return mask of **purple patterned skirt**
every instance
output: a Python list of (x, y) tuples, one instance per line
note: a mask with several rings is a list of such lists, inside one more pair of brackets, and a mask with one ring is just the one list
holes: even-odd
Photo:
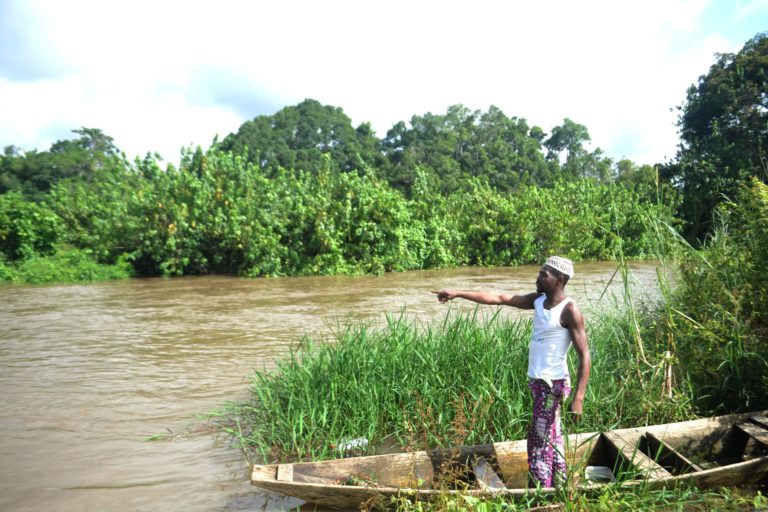
[(545, 381), (540, 379), (530, 379), (529, 384), (533, 398), (533, 415), (527, 440), (528, 462), (531, 481), (532, 486), (540, 485), (546, 487), (553, 487), (559, 483), (565, 481), (566, 473), (566, 464), (564, 454), (564, 442), (561, 423), (561, 408), (565, 398), (570, 394), (570, 378), (551, 381), (552, 387)]

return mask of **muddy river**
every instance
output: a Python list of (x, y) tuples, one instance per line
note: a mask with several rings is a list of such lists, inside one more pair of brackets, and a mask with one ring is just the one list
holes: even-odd
[[(439, 321), (447, 310), (428, 291), (438, 288), (485, 289), (520, 293), (532, 291), (537, 266), (479, 268), (413, 272), (361, 277), (320, 277), (253, 279), (210, 277), (166, 279), (140, 279), (102, 284), (0, 288), (0, 510), (29, 511), (166, 511), (277, 510), (302, 504), (297, 500), (265, 493), (249, 485), (246, 466), (238, 450), (229, 447), (228, 439), (206, 432), (205, 414), (230, 401), (245, 398), (252, 369), (269, 369), (304, 332), (318, 339), (327, 337), (333, 325), (348, 319), (382, 322), (386, 313), (400, 314), (402, 309), (424, 321)], [(565, 290), (576, 297), (586, 315), (611, 303), (613, 292), (621, 293), (621, 284), (606, 287), (617, 266), (611, 263), (577, 264), (577, 274)], [(637, 294), (655, 290), (656, 266), (652, 262), (632, 264)], [(147, 442), (146, 437), (169, 432), (169, 441)], [(453, 306), (471, 310), (472, 305), (455, 301)], [(503, 314), (521, 314), (507, 307)]]

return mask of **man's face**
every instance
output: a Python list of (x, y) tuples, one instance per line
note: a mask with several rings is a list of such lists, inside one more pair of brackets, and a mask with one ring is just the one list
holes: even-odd
[(556, 286), (557, 277), (551, 268), (547, 265), (543, 265), (540, 270), (537, 277), (536, 282), (536, 290), (539, 294), (548, 292), (552, 290)]

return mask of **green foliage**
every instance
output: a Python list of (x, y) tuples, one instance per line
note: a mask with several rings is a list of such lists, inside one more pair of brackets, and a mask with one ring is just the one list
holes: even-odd
[(375, 166), (382, 158), (378, 153), (378, 142), (368, 123), (360, 125), (357, 129), (353, 128), (350, 118), (344, 114), (341, 108), (321, 105), (317, 100), (308, 99), (297, 105), (284, 108), (272, 116), (259, 116), (243, 124), (235, 134), (230, 134), (219, 144), (222, 150), (246, 156), (247, 161), (257, 165), (270, 174), (281, 168), (301, 170), (315, 174), (327, 166), (323, 154), (329, 153), (335, 169), (346, 172), (358, 169), (362, 163)]
[(6, 259), (4, 254), (0, 253), (0, 283), (7, 282), (12, 282), (17, 280), (16, 273), (12, 265), (9, 264)]
[[(442, 322), (425, 325), (402, 316), (389, 319), (385, 329), (375, 330), (366, 325), (341, 326), (334, 339), (318, 344), (304, 338), (290, 355), (278, 362), (275, 372), (257, 372), (253, 380), (251, 401), (229, 406), (230, 428), (236, 428), (239, 439), (262, 459), (272, 460), (329, 458), (337, 455), (333, 447), (344, 438), (367, 437), (372, 447), (395, 442), (408, 450), (525, 438), (530, 416), (530, 394), (526, 374), (530, 319), (502, 319), (498, 314), (480, 318), (479, 311), (494, 311), (479, 307), (473, 315), (447, 314)], [(668, 398), (664, 393), (663, 359), (651, 357), (650, 367), (638, 357), (632, 317), (618, 309), (590, 320), (589, 331), (593, 369), (581, 424), (566, 426), (581, 431), (605, 430), (613, 427), (688, 419), (692, 416), (691, 402), (684, 392)], [(626, 376), (633, 377), (633, 386), (626, 386)]]
[(335, 344), (315, 345), (305, 339), (296, 353), (278, 365), (279, 378), (264, 374), (255, 375), (252, 402), (241, 409), (240, 426), (252, 436), (249, 442), (266, 456), (330, 457), (334, 452), (333, 444), (346, 437), (364, 436), (378, 442), (385, 436), (393, 436), (405, 445), (442, 444), (462, 436), (461, 418), (473, 418), (477, 427), (466, 441), (474, 442), (491, 435), (501, 436), (522, 431), (522, 403), (515, 405), (513, 399), (526, 383), (515, 382), (509, 365), (517, 367), (525, 357), (524, 345), (510, 351), (509, 341), (525, 335), (525, 325), (508, 324), (494, 328), (479, 326), (465, 319), (457, 319), (444, 325), (437, 331), (418, 332), (418, 328), (401, 319), (391, 319), (386, 332), (372, 332), (365, 326), (351, 326), (339, 333)]
[(520, 184), (514, 194), (505, 194), (479, 178), (466, 177), (460, 188), (446, 197), (431, 181), (428, 172), (418, 169), (408, 198), (368, 168), (346, 173), (334, 170), (331, 155), (325, 155), (325, 167), (315, 172), (281, 169), (268, 171), (242, 157), (215, 149), (204, 152), (199, 148), (184, 152), (179, 168), (169, 166), (164, 171), (150, 155), (129, 167), (102, 169), (98, 180), (66, 179), (55, 184), (44, 203), (36, 204), (12, 193), (1, 196), (0, 235), (8, 261), (50, 253), (57, 242), (89, 251), (100, 263), (112, 264), (125, 255), (140, 275), (174, 275), (220, 273), (253, 276), (319, 274), (358, 274), (470, 265), (505, 265), (540, 262), (546, 255), (557, 251), (576, 259), (612, 259), (620, 252), (633, 259), (651, 255), (659, 236), (652, 228), (658, 222), (674, 223), (673, 205), (619, 185), (604, 185), (592, 179), (557, 180), (548, 188)]
[(132, 268), (126, 258), (122, 258), (112, 265), (98, 263), (88, 251), (72, 249), (60, 249), (53, 254), (46, 256), (35, 256), (19, 261), (14, 264), (9, 264), (0, 260), (0, 283), (37, 284), (91, 282), (125, 279), (133, 275)]
[(116, 262), (120, 256), (129, 252), (140, 233), (145, 227), (136, 210), (137, 197), (141, 195), (141, 187), (150, 187), (150, 183), (142, 182), (139, 175), (129, 169), (117, 167), (103, 170), (98, 179), (91, 182), (75, 179), (62, 180), (54, 186), (46, 198), (45, 202), (60, 220), (61, 232), (59, 237), (62, 242), (72, 246), (87, 249), (98, 261), (110, 264)]
[(685, 248), (679, 256), (680, 270), (676, 278), (677, 286), (667, 299), (664, 314), (660, 315), (653, 334), (660, 345), (667, 346), (681, 362), (695, 362), (695, 364), (681, 364), (682, 377), (687, 378), (699, 392), (696, 405), (706, 413), (713, 412), (754, 410), (768, 407), (765, 391), (768, 387), (768, 281), (765, 265), (768, 257), (768, 186), (754, 179), (750, 185), (742, 187), (735, 201), (724, 203), (718, 208), (718, 225), (701, 251)]
[(681, 184), (683, 192), (682, 216), (689, 223), (688, 232), (689, 239), (703, 238), (711, 229), (713, 207), (725, 198), (733, 197), (739, 186), (753, 176), (765, 182), (768, 178), (768, 69), (768, 34), (762, 32), (747, 42), (738, 54), (720, 54), (708, 73), (700, 77), (697, 84), (690, 87), (678, 121), (682, 142), (676, 162), (666, 168), (666, 173), (672, 180)]
[(419, 172), (426, 172), (444, 194), (456, 190), (467, 177), (482, 176), (492, 185), (502, 190), (510, 190), (529, 178), (540, 184), (553, 174), (554, 167), (545, 161), (541, 145), (544, 134), (539, 127), (530, 128), (524, 119), (508, 118), (497, 108), (492, 106), (487, 113), (471, 112), (461, 105), (450, 106), (445, 115), (428, 114), (411, 117), (409, 128), (402, 122), (396, 124), (382, 141), (377, 138), (367, 123), (353, 129), (350, 119), (338, 108), (322, 105), (314, 100), (306, 100), (296, 106), (286, 107), (272, 116), (260, 116), (243, 124), (236, 133), (226, 137), (218, 146), (222, 150), (245, 156), (248, 161), (256, 164), (270, 176), (282, 169), (302, 170), (314, 174), (328, 166), (322, 155), (330, 155), (331, 170), (345, 172), (375, 167), (394, 188), (409, 194)]
[(58, 240), (60, 224), (59, 218), (46, 206), (25, 200), (22, 195), (15, 191), (0, 195), (0, 253), (9, 261), (21, 260), (39, 255), (51, 254)]
[(92, 128), (80, 128), (72, 131), (80, 137), (72, 140), (59, 140), (52, 145), (49, 151), (40, 152), (36, 151), (24, 152), (13, 146), (8, 146), (0, 157), (0, 194), (9, 191), (22, 192), (26, 197), (39, 201), (45, 198), (45, 193), (61, 180), (72, 179), (91, 181), (100, 179), (102, 174), (124, 166), (123, 160), (111, 137), (104, 134), (101, 130)]
[[(401, 122), (380, 142), (366, 123), (355, 129), (341, 110), (310, 100), (246, 123), (238, 131), (210, 149), (184, 149), (179, 166), (162, 167), (153, 155), (127, 163), (107, 136), (95, 129), (74, 130), (80, 138), (56, 142), (48, 152), (36, 153), (7, 148), (0, 167), (0, 181), (8, 186), (0, 212), (0, 245), (9, 262), (50, 254), (57, 243), (88, 251), (99, 263), (112, 264), (126, 257), (138, 275), (175, 275), (221, 273), (251, 276), (373, 273), (466, 265), (504, 265), (540, 262), (548, 253), (561, 252), (575, 259), (610, 259), (620, 252), (629, 258), (647, 257), (659, 235), (652, 226), (673, 221), (674, 200), (660, 195), (629, 162), (623, 165), (627, 185), (611, 185), (610, 161), (581, 147), (589, 138), (586, 128), (567, 119), (548, 139), (540, 127), (530, 127), (524, 119), (508, 118), (497, 108), (472, 112), (460, 105), (451, 106), (445, 115), (413, 116), (410, 129)], [(565, 168), (559, 165), (561, 151), (567, 151)], [(551, 152), (549, 160), (543, 156), (543, 143)]]
[(558, 180), (551, 188), (523, 187), (513, 196), (505, 196), (487, 186), (475, 184), (474, 188), (455, 195), (458, 215), (462, 223), (459, 229), (465, 236), (466, 263), (478, 265), (499, 265), (537, 263), (543, 254), (564, 254), (576, 260), (592, 259), (601, 260), (617, 259), (622, 254), (632, 258), (647, 258), (655, 253), (659, 239), (651, 227), (654, 221), (673, 222), (674, 204), (651, 203), (637, 193), (624, 187), (602, 185), (590, 179), (572, 181)]
[(468, 178), (480, 177), (498, 190), (508, 192), (529, 181), (538, 184), (546, 183), (553, 175), (554, 167), (547, 163), (542, 152), (543, 133), (539, 127), (529, 127), (525, 119), (507, 118), (501, 110), (492, 105), (486, 113), (478, 111), (472, 112), (460, 104), (449, 107), (445, 115), (427, 114), (410, 118), (410, 128), (403, 122), (396, 123), (380, 144), (388, 162), (382, 166), (382, 174), (392, 186), (409, 194), (419, 172), (428, 175), (441, 193), (448, 194), (461, 188)]
[(612, 160), (603, 157), (603, 152), (599, 148), (591, 153), (584, 148), (584, 143), (589, 142), (591, 138), (586, 127), (566, 118), (561, 126), (554, 127), (550, 136), (544, 143), (548, 150), (547, 158), (550, 162), (563, 160), (561, 170), (563, 175), (575, 178), (592, 177), (604, 182), (610, 180)]
[(691, 485), (680, 484), (672, 488), (654, 489), (642, 486), (630, 491), (619, 485), (608, 485), (589, 490), (566, 489), (549, 496), (541, 496), (533, 492), (528, 495), (510, 499), (505, 497), (479, 498), (467, 495), (457, 496), (438, 494), (430, 500), (414, 501), (404, 497), (393, 498), (383, 509), (404, 512), (520, 512), (535, 510), (548, 510), (568, 512), (630, 512), (647, 511), (724, 512), (742, 512), (763, 509), (768, 501), (761, 491), (722, 487), (711, 489), (699, 489)]
[(152, 186), (144, 187), (138, 201), (139, 218), (144, 219), (145, 227), (138, 234), (138, 245), (132, 255), (143, 273), (160, 273), (166, 275), (179, 275), (187, 273), (223, 273), (261, 275), (274, 275), (280, 273), (282, 250), (279, 244), (279, 232), (274, 229), (279, 220), (272, 215), (272, 209), (281, 207), (283, 196), (258, 167), (230, 154), (213, 151), (204, 154), (198, 149), (194, 154), (186, 153), (179, 169), (170, 168), (151, 182)]

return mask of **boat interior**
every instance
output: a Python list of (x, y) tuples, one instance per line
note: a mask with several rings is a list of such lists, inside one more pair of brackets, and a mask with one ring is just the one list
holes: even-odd
[[(571, 434), (566, 441), (566, 455), (570, 474), (577, 485), (588, 485), (616, 481), (664, 480), (683, 475), (707, 475), (714, 470), (752, 461), (768, 466), (768, 418), (763, 414), (755, 414), (736, 422), (725, 417), (674, 424), (625, 429), (588, 434)], [(254, 469), (254, 479), (259, 478), (328, 485), (423, 489), (489, 490), (529, 488), (526, 441), (514, 441), (429, 451), (340, 459), (332, 461), (258, 466)]]

